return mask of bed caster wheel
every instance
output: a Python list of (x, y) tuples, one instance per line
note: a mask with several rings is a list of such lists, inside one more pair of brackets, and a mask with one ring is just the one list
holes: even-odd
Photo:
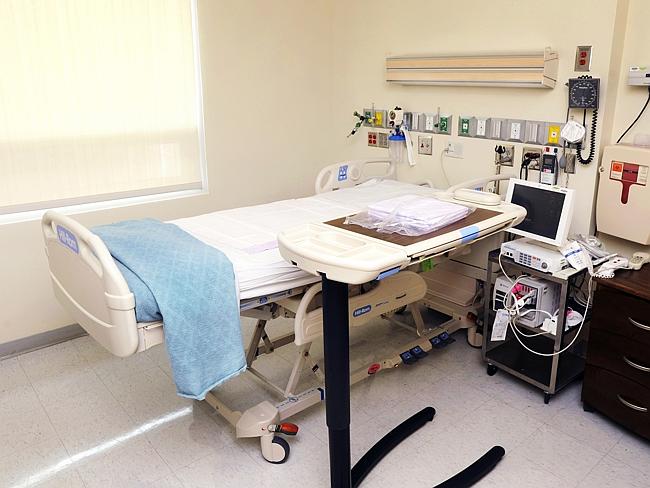
[(550, 393), (544, 392), (544, 404), (549, 404), (550, 400), (552, 395)]
[(487, 372), (488, 376), (493, 376), (497, 373), (498, 369), (495, 365), (489, 364), (487, 366)]
[(269, 462), (273, 464), (282, 464), (288, 459), (290, 452), (290, 447), (288, 442), (284, 438), (277, 436), (261, 436), (262, 453), (263, 457)]

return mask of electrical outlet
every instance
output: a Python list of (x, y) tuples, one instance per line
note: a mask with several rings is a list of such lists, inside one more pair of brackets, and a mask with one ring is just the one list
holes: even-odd
[(424, 122), (423, 124), (419, 124), (421, 125), (421, 129), (425, 132), (433, 132), (435, 127), (435, 114), (431, 113), (425, 113), (424, 115), (423, 113)]
[(456, 142), (448, 142), (445, 149), (447, 156), (454, 158), (463, 158), (463, 144)]
[(514, 155), (515, 145), (497, 145), (495, 148), (495, 164), (503, 166), (508, 166), (512, 167), (514, 164)]
[(381, 132), (377, 132), (377, 147), (384, 148), (388, 148), (388, 133)]
[(522, 163), (527, 159), (531, 160), (529, 161), (528, 168), (532, 170), (539, 170), (539, 164), (541, 157), (541, 149), (537, 147), (524, 146), (522, 153)]
[(367, 135), (368, 146), (377, 147), (377, 137), (378, 133), (377, 132), (369, 131)]
[(418, 154), (428, 155), (432, 155), (432, 136), (418, 136)]
[(477, 118), (476, 135), (476, 137), (486, 137), (487, 135), (487, 120), (482, 118)]

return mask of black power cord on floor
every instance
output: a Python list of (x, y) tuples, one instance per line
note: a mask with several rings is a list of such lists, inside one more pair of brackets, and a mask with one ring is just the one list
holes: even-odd
[(630, 125), (617, 140), (617, 145), (629, 131), (635, 125), (642, 115), (650, 102), (650, 86), (648, 86), (648, 97), (643, 107), (638, 115), (635, 119)]

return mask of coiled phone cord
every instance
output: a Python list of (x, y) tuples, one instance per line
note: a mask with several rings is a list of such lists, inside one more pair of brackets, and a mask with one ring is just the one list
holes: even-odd
[[(589, 155), (587, 159), (583, 158), (582, 153), (582, 142), (577, 143), (577, 158), (581, 164), (588, 164), (592, 162), (594, 158), (595, 154), (596, 144), (596, 135), (597, 123), (598, 109), (593, 109), (591, 129), (590, 144)], [(585, 108), (583, 119), (583, 126), (586, 121), (586, 110)]]

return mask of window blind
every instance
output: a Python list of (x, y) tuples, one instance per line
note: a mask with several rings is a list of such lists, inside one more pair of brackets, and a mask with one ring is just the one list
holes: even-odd
[(0, 214), (202, 187), (202, 118), (194, 0), (3, 0), (0, 4), (0, 56), (3, 74), (0, 78)]

